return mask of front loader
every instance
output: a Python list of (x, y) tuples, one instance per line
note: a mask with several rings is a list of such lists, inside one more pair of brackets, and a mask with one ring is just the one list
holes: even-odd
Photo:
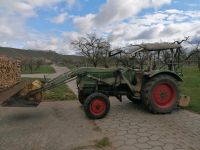
[[(0, 99), (2, 102), (2, 106), (35, 106), (39, 105), (43, 98), (43, 93), (46, 91), (56, 87), (60, 85), (76, 79), (77, 83), (78, 93), (78, 98), (80, 103), (83, 104), (85, 112), (88, 117), (92, 119), (100, 119), (106, 116), (110, 108), (110, 104), (109, 97), (114, 96), (121, 101), (123, 100), (122, 96), (127, 96), (128, 99), (132, 101), (141, 101), (148, 110), (153, 113), (162, 114), (169, 113), (173, 111), (178, 105), (180, 98), (179, 82), (182, 82), (180, 75), (175, 71), (176, 65), (173, 63), (178, 62), (173, 58), (170, 62), (172, 66), (172, 70), (163, 69), (155, 70), (152, 69), (153, 65), (147, 66), (148, 70), (131, 67), (107, 68), (101, 68), (85, 67), (70, 71), (63, 74), (51, 80), (45, 79), (42, 81), (37, 80), (33, 81), (24, 81), (17, 87), (13, 87), (10, 92), (6, 91), (0, 94)], [(131, 54), (136, 56), (136, 53), (140, 53), (148, 50), (148, 53), (157, 51), (159, 53), (164, 50), (169, 50), (174, 54), (173, 50), (178, 51), (182, 46), (178, 44), (165, 43), (160, 44), (138, 45)], [(115, 53), (110, 53), (110, 56), (115, 56), (113, 55), (121, 53), (119, 51)], [(160, 63), (158, 60), (156, 63)]]

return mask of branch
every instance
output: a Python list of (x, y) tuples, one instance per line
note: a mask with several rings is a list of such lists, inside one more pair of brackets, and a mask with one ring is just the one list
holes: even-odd
[(190, 36), (188, 36), (183, 38), (186, 38), (180, 41), (174, 41), (173, 44), (177, 43), (178, 44), (182, 44), (184, 42), (189, 40)]

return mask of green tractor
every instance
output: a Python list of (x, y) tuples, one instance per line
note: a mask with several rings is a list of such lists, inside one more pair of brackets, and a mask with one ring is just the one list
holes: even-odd
[[(134, 50), (130, 54), (133, 56), (142, 55), (138, 53), (143, 53), (147, 52), (146, 59), (146, 70), (143, 65), (143, 67), (136, 68), (132, 67), (110, 68), (81, 68), (77, 71), (82, 72), (77, 76), (78, 96), (80, 103), (84, 105), (84, 109), (88, 117), (94, 119), (99, 119), (105, 117), (108, 112), (110, 108), (110, 104), (109, 99), (110, 96), (115, 96), (118, 100), (122, 101), (122, 96), (126, 96), (131, 101), (135, 102), (141, 101), (145, 106), (151, 113), (162, 114), (169, 113), (173, 111), (177, 106), (179, 102), (180, 98), (179, 82), (183, 82), (180, 76), (182, 74), (175, 72), (179, 67), (179, 53), (182, 45), (177, 44), (161, 43), (159, 44), (152, 44), (134, 45)], [(169, 60), (164, 63), (161, 61), (165, 54), (170, 54)], [(150, 59), (147, 57), (152, 57), (152, 53), (158, 58), (152, 63), (147, 61)], [(117, 52), (111, 52), (110, 55), (111, 56), (125, 52), (122, 50), (117, 50)], [(155, 68), (155, 64), (157, 64), (156, 70)]]
[[(109, 99), (110, 96), (115, 96), (118, 100), (122, 101), (122, 96), (126, 96), (129, 100), (134, 102), (138, 101), (142, 102), (147, 109), (152, 113), (161, 114), (169, 113), (173, 111), (177, 106), (179, 102), (180, 96), (179, 82), (183, 82), (180, 76), (181, 74), (176, 72), (179, 67), (179, 62), (180, 58), (179, 53), (182, 45), (177, 44), (161, 43), (159, 44), (151, 44), (135, 45), (131, 48), (133, 49), (130, 55), (136, 57), (142, 53), (147, 56), (146, 61), (146, 68), (142, 67), (134, 68), (135, 66), (130, 68), (128, 67), (124, 67), (115, 69), (111, 68), (82, 68), (78, 70), (83, 73), (80, 73), (77, 77), (78, 94), (80, 103), (84, 105), (84, 109), (88, 117), (93, 119), (97, 119), (105, 117), (108, 112), (110, 108), (110, 104)], [(164, 60), (167, 62), (161, 62), (166, 54), (170, 55), (169, 60)], [(109, 54), (112, 56), (124, 52), (123, 50), (119, 51)], [(153, 61), (147, 58), (151, 56), (156, 56)], [(154, 66), (157, 64), (157, 67)]]
[[(109, 97), (113, 96), (121, 101), (123, 100), (122, 96), (126, 96), (131, 101), (141, 101), (148, 110), (152, 113), (163, 114), (172, 112), (178, 105), (180, 98), (179, 82), (183, 82), (177, 70), (180, 66), (180, 53), (181, 45), (172, 43), (158, 43), (154, 44), (150, 44), (132, 45), (129, 51), (129, 55), (134, 58), (139, 58), (143, 57), (141, 65), (130, 67), (108, 68), (103, 68), (83, 67), (63, 74), (51, 80), (47, 80), (35, 89), (29, 89), (24, 92), (24, 88), (16, 94), (14, 100), (13, 98), (6, 100), (2, 105), (7, 106), (17, 103), (15, 102), (24, 99), (23, 104), (34, 105), (36, 106), (41, 102), (42, 92), (49, 90), (59, 85), (70, 81), (76, 79), (78, 90), (78, 99), (83, 106), (86, 114), (91, 119), (100, 119), (105, 117), (109, 111), (110, 105)], [(114, 56), (118, 54), (126, 53), (124, 49), (110, 52), (110, 56)]]

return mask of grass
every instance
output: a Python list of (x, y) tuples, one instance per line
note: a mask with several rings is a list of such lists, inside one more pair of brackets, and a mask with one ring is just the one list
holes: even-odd
[[(48, 73), (46, 74), (55, 73), (55, 71), (53, 67), (49, 65), (44, 65), (40, 66), (40, 67), (36, 69), (34, 67), (32, 74), (43, 73)], [(22, 70), (22, 74), (31, 74), (31, 70), (28, 68), (25, 70), (23, 67)]]
[(92, 145), (79, 146), (72, 149), (73, 150), (78, 150), (93, 149), (103, 149), (107, 147), (112, 147), (112, 145), (108, 137), (103, 137), (103, 138), (97, 141), (93, 141), (95, 142), (95, 145), (92, 144)]
[(96, 141), (98, 142), (94, 145), (99, 148), (103, 148), (109, 146), (111, 146), (111, 142), (110, 142), (108, 137), (105, 137), (101, 139), (102, 140)]
[(66, 84), (62, 85), (60, 85), (60, 86), (53, 89), (49, 91), (46, 91), (44, 97), (45, 100), (48, 101), (61, 101), (70, 100), (74, 100), (78, 98), (76, 96)]
[(69, 68), (71, 70), (75, 69), (77, 67), (73, 64), (67, 64), (67, 68)]
[(183, 69), (183, 76), (184, 74), (183, 79), (184, 81), (182, 86), (182, 90), (184, 94), (190, 96), (191, 100), (189, 105), (188, 108), (189, 109), (196, 112), (200, 113), (200, 73), (197, 68), (198, 67), (186, 67), (184, 68)]
[[(62, 85), (61, 85), (55, 88), (45, 92), (44, 95), (44, 101), (59, 101), (72, 100), (76, 100), (77, 98), (77, 97), (71, 89), (65, 84), (64, 84)], [(42, 81), (44, 79), (39, 78), (41, 79), (37, 78), (22, 78), (25, 79), (30, 79), (34, 81), (34, 80), (38, 80)]]

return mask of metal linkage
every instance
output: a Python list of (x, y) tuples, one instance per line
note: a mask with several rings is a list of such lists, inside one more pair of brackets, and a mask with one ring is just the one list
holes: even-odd
[(54, 88), (58, 86), (69, 82), (76, 79), (78, 74), (77, 75), (77, 70), (73, 70), (75, 71), (71, 71), (64, 73), (53, 79), (45, 82), (43, 86), (40, 88), (30, 92), (27, 96), (35, 95), (36, 94), (42, 92), (47, 91)]

